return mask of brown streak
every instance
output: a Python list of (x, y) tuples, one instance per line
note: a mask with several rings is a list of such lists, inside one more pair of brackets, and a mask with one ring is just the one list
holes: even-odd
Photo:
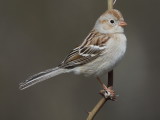
[(82, 56), (78, 54), (76, 55), (71, 57), (65, 62), (68, 62), (76, 60), (81, 58)]
[(102, 25), (103, 24), (107, 23), (107, 20), (101, 20), (99, 21)]
[(111, 14), (117, 18), (119, 20), (123, 18), (121, 13), (120, 12), (120, 11), (113, 9), (111, 10), (107, 10), (104, 14), (103, 12), (102, 16), (107, 14)]

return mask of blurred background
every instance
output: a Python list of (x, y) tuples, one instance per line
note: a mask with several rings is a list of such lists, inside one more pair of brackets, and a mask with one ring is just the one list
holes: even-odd
[[(54, 67), (60, 63), (71, 50), (82, 42), (92, 28), (96, 20), (107, 8), (107, 0), (1, 0), (0, 3), (0, 84), (0, 119), (5, 120), (85, 120), (87, 116), (87, 111), (91, 110), (101, 97), (98, 93), (101, 87), (95, 78), (91, 77), (87, 78), (81, 75), (77, 76), (73, 74), (64, 74), (56, 77), (25, 90), (21, 92), (18, 88), (19, 83), (23, 81), (29, 76), (41, 71)], [(96, 117), (95, 120), (143, 120), (156, 120), (160, 119), (160, 114), (159, 110), (160, 104), (160, 76), (160, 30), (160, 17), (159, 13), (160, 9), (160, 0), (118, 0), (114, 7), (121, 11), (128, 25), (125, 31), (128, 41), (128, 47), (127, 52), (121, 64), (116, 67), (114, 71), (114, 88), (119, 96), (117, 102), (107, 102)], [(107, 75), (101, 77), (104, 83), (106, 81)]]

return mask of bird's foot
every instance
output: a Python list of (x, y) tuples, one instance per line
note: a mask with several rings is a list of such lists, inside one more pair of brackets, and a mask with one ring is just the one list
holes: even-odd
[(107, 88), (106, 86), (104, 89), (100, 91), (100, 93), (104, 98), (109, 99), (115, 101), (117, 96), (115, 93), (115, 91), (110, 87)]
[(119, 95), (116, 95), (114, 89), (113, 91), (112, 87), (108, 87), (103, 83), (102, 82), (98, 76), (97, 79), (102, 86), (103, 88), (104, 89), (100, 91), (100, 93), (104, 98), (109, 99), (115, 101), (117, 96)]

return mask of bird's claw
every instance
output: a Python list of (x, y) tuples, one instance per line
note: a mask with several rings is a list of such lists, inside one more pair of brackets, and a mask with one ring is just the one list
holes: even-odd
[(113, 101), (116, 101), (117, 96), (118, 97), (115, 93), (115, 91), (111, 88), (113, 87), (108, 87), (101, 81), (99, 77), (97, 77), (97, 79), (103, 88), (104, 89), (100, 91), (100, 93), (104, 98), (109, 99)]
[(100, 91), (100, 93), (104, 98), (109, 99), (115, 101), (117, 96), (118, 95), (116, 95), (114, 90), (111, 89), (113, 88), (107, 87), (109, 88), (105, 88), (105, 89)]

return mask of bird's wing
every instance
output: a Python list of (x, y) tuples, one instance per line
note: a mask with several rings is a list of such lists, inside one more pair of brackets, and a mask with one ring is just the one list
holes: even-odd
[(73, 68), (90, 62), (98, 57), (102, 54), (105, 49), (105, 45), (106, 43), (110, 38), (109, 36), (105, 34), (101, 34), (97, 32), (93, 31), (91, 31), (91, 32), (86, 38), (82, 44), (78, 47), (72, 50), (70, 53), (60, 65), (59, 67), (68, 68)]

